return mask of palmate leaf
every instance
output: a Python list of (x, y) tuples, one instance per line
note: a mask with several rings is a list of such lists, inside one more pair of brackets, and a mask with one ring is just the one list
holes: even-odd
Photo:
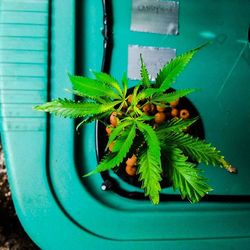
[(155, 204), (155, 205), (159, 203), (159, 193), (161, 189), (160, 183), (161, 179), (161, 173), (162, 171), (160, 166), (155, 160), (155, 158), (151, 151), (152, 150), (146, 149), (142, 154), (140, 157), (139, 164), (139, 168), (138, 173), (140, 174), (140, 178), (139, 179), (143, 182), (142, 187), (145, 191), (145, 195), (149, 196), (153, 204)]
[(156, 82), (155, 83), (156, 87), (161, 89), (161, 91), (164, 91), (168, 89), (177, 77), (184, 69), (185, 68), (192, 58), (201, 48), (205, 47), (208, 43), (205, 44), (195, 49), (189, 51), (185, 53), (174, 58), (161, 69), (158, 74), (156, 78)]
[(95, 97), (103, 97), (111, 99), (120, 99), (119, 95), (112, 89), (103, 83), (99, 81), (89, 78), (86, 77), (69, 75), (70, 80), (72, 84), (74, 90), (82, 94), (82, 96), (85, 96), (90, 98), (95, 99)]
[(133, 92), (133, 96), (131, 105), (136, 106), (138, 102), (138, 93), (140, 85), (140, 83), (134, 87)]
[(151, 87), (147, 88), (141, 91), (140, 92), (138, 95), (138, 100), (142, 100), (151, 96), (154, 94), (160, 93), (161, 91), (159, 89), (155, 88), (149, 88)]
[(145, 195), (149, 196), (154, 205), (159, 203), (159, 193), (161, 189), (160, 185), (162, 168), (161, 167), (161, 152), (160, 143), (155, 132), (152, 127), (139, 121), (137, 121), (138, 130), (139, 129), (143, 135), (145, 139), (147, 144), (147, 148), (140, 157), (138, 174), (139, 172), (140, 176), (139, 178), (142, 182), (142, 187), (145, 191)]
[(90, 103), (84, 102), (76, 102), (71, 100), (63, 99), (56, 99), (56, 100), (40, 105), (34, 107), (35, 110), (53, 113), (56, 115), (63, 117), (75, 118), (89, 116), (103, 113), (108, 111), (112, 109), (115, 105), (121, 103), (118, 101), (114, 102), (110, 102), (105, 104)]
[(198, 139), (200, 138), (195, 138), (188, 134), (186, 134), (182, 132), (175, 132), (173, 133), (169, 133), (165, 134), (165, 136), (162, 142), (164, 144), (168, 144), (175, 145), (183, 151), (185, 155), (188, 155), (191, 159), (200, 163), (202, 162), (206, 164), (210, 164), (214, 166), (216, 165), (224, 167), (222, 163), (224, 157), (220, 154), (220, 151), (219, 151), (209, 143), (206, 143), (205, 141)]
[(95, 102), (95, 101), (101, 103), (105, 103), (107, 102), (104, 98), (96, 96), (91, 96), (93, 97), (89, 96), (87, 98), (86, 94), (83, 94), (83, 93), (76, 90), (69, 89), (65, 89), (65, 91), (66, 91), (77, 96), (82, 97), (86, 100), (91, 101), (91, 100)]
[(174, 132), (181, 132), (189, 127), (196, 122), (199, 118), (197, 116), (196, 118), (188, 119), (186, 119), (174, 118), (168, 121), (166, 121), (166, 123), (160, 126), (156, 131), (158, 138), (163, 138), (165, 137), (167, 133)]
[(141, 54), (140, 53), (141, 67), (141, 72), (140, 70), (142, 84), (146, 87), (149, 87), (151, 83), (150, 82), (148, 71), (144, 62)]
[(120, 134), (127, 126), (132, 125), (133, 121), (131, 120), (127, 120), (125, 121), (124, 121), (119, 124), (118, 125), (116, 128), (114, 128), (109, 137), (109, 139), (105, 150), (107, 150), (107, 149), (109, 146)]
[(130, 149), (133, 143), (136, 133), (136, 126), (134, 123), (131, 127), (127, 128), (124, 132), (125, 135), (126, 133), (126, 138), (121, 142), (123, 143), (118, 142), (120, 146), (118, 151), (107, 156), (103, 159), (97, 167), (97, 168), (92, 171), (84, 176), (84, 177), (89, 176), (93, 174), (112, 169), (113, 168), (120, 165), (120, 164), (126, 156)]
[(160, 143), (156, 134), (155, 130), (149, 125), (142, 122), (138, 120), (136, 122), (138, 128), (142, 134), (143, 134), (145, 139), (147, 143), (149, 148), (155, 156), (155, 157), (160, 164), (160, 159), (161, 155), (160, 151)]
[(96, 121), (108, 116), (110, 113), (111, 112), (106, 112), (104, 113), (103, 113), (95, 115), (84, 117), (82, 121), (78, 124), (77, 123), (76, 130), (77, 132), (81, 126), (92, 122), (95, 121)]
[(128, 79), (126, 74), (124, 73), (122, 78), (123, 92), (123, 97), (125, 98), (127, 94), (128, 86)]
[(139, 95), (139, 100), (152, 96), (152, 102), (157, 104), (161, 102), (168, 103), (177, 100), (177, 99), (185, 96), (194, 92), (198, 90), (198, 89), (193, 88), (177, 90), (170, 93), (164, 94), (162, 90), (157, 88), (148, 88), (146, 89), (141, 91)]
[(154, 96), (153, 95), (152, 102), (155, 103), (169, 103), (174, 101), (178, 99), (179, 98), (183, 97), (196, 91), (197, 91), (197, 89), (191, 88), (187, 89), (183, 89), (174, 91), (170, 93), (164, 94), (158, 94)]
[(198, 201), (209, 192), (213, 190), (208, 184), (206, 178), (201, 175), (201, 170), (197, 169), (193, 163), (187, 162), (187, 158), (182, 152), (179, 148), (173, 147), (168, 147), (165, 153), (168, 155), (168, 166), (170, 175), (169, 177), (172, 181), (174, 190), (179, 189), (182, 199), (188, 198), (192, 203), (200, 202)]
[(120, 87), (118, 82), (115, 78), (108, 74), (103, 72), (93, 72), (93, 73), (98, 81), (99, 81), (115, 89), (119, 94), (119, 95), (123, 96), (123, 93)]

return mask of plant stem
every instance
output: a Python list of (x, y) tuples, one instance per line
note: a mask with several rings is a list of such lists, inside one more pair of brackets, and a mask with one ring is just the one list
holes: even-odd
[(224, 159), (221, 159), (220, 163), (221, 162), (223, 168), (225, 168), (228, 172), (233, 173), (237, 173), (237, 168), (234, 167), (230, 164)]

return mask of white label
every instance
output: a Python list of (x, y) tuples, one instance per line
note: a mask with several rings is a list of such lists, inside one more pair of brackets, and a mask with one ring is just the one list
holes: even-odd
[(159, 70), (168, 62), (173, 58), (176, 56), (176, 49), (168, 48), (149, 47), (134, 45), (129, 45), (128, 52), (128, 78), (132, 80), (137, 80), (141, 79), (140, 72), (141, 65), (140, 58), (140, 53), (142, 56), (145, 64), (147, 68), (150, 75), (151, 80), (155, 80), (156, 77)]
[(179, 2), (174, 1), (140, 0), (133, 0), (132, 8), (131, 31), (137, 31), (155, 33), (171, 35), (177, 35), (178, 33), (179, 6)]

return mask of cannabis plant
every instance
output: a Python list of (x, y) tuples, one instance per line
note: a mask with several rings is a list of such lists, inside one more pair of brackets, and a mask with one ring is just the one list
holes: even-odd
[(111, 76), (102, 72), (93, 72), (95, 79), (80, 76), (68, 75), (73, 87), (72, 92), (77, 96), (81, 97), (81, 101), (77, 101), (60, 98), (35, 107), (35, 110), (49, 112), (62, 117), (77, 118), (83, 118), (78, 126), (98, 120), (105, 124), (108, 137), (106, 148), (106, 154), (97, 167), (86, 176), (113, 169), (115, 171), (119, 168), (125, 168), (128, 175), (137, 176), (145, 193), (151, 200), (153, 204), (159, 204), (159, 194), (162, 188), (160, 183), (163, 178), (167, 178), (173, 186), (174, 190), (178, 189), (183, 199), (187, 198), (190, 202), (197, 202), (212, 189), (196, 164), (202, 162), (208, 165), (217, 165), (231, 172), (236, 172), (236, 169), (229, 164), (215, 147), (201, 139), (188, 133), (189, 128), (197, 121), (199, 117), (190, 117), (188, 109), (178, 110), (178, 103), (183, 97), (197, 90), (192, 88), (177, 90), (171, 88), (176, 78), (183, 70), (193, 57), (204, 45), (176, 57), (164, 66), (158, 73), (155, 82), (151, 82), (146, 66), (141, 56), (141, 79), (133, 89), (131, 94), (128, 93), (128, 80), (124, 74), (122, 81), (122, 86)]

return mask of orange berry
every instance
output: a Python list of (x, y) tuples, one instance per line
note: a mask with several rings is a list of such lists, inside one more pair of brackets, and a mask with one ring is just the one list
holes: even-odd
[(110, 116), (110, 122), (114, 128), (115, 127), (118, 125), (119, 119), (117, 116), (117, 113), (116, 112), (112, 112), (112, 114)]
[(170, 106), (172, 107), (176, 107), (179, 103), (179, 99), (175, 99), (177, 100), (170, 102)]
[(128, 101), (127, 99), (128, 103), (130, 103), (131, 104), (133, 99), (133, 95), (131, 93), (128, 97)]
[(166, 119), (166, 114), (162, 112), (159, 112), (155, 114), (155, 120), (154, 118), (155, 122), (155, 123), (159, 124), (163, 123)]
[(132, 157), (127, 159), (126, 164), (128, 166), (132, 166), (136, 165), (137, 159), (136, 155), (134, 153)]
[(188, 110), (186, 109), (182, 109), (180, 112), (180, 118), (185, 119), (189, 118), (190, 115)]
[(135, 176), (136, 175), (136, 171), (137, 171), (136, 167), (128, 165), (127, 165), (125, 169), (127, 174), (131, 176)]
[(115, 142), (114, 141), (110, 143), (108, 147), (110, 152), (114, 151), (113, 150), (114, 144)]
[(178, 115), (178, 109), (174, 108), (172, 108), (171, 113), (171, 114), (173, 117), (177, 117)]
[(156, 108), (158, 112), (164, 112), (166, 108), (161, 106), (158, 106), (157, 104)]
[(142, 108), (144, 113), (148, 114), (151, 110), (151, 104), (147, 104), (142, 107), (144, 108)]
[(107, 126), (106, 129), (106, 131), (108, 135), (109, 137), (112, 131), (111, 126)]

